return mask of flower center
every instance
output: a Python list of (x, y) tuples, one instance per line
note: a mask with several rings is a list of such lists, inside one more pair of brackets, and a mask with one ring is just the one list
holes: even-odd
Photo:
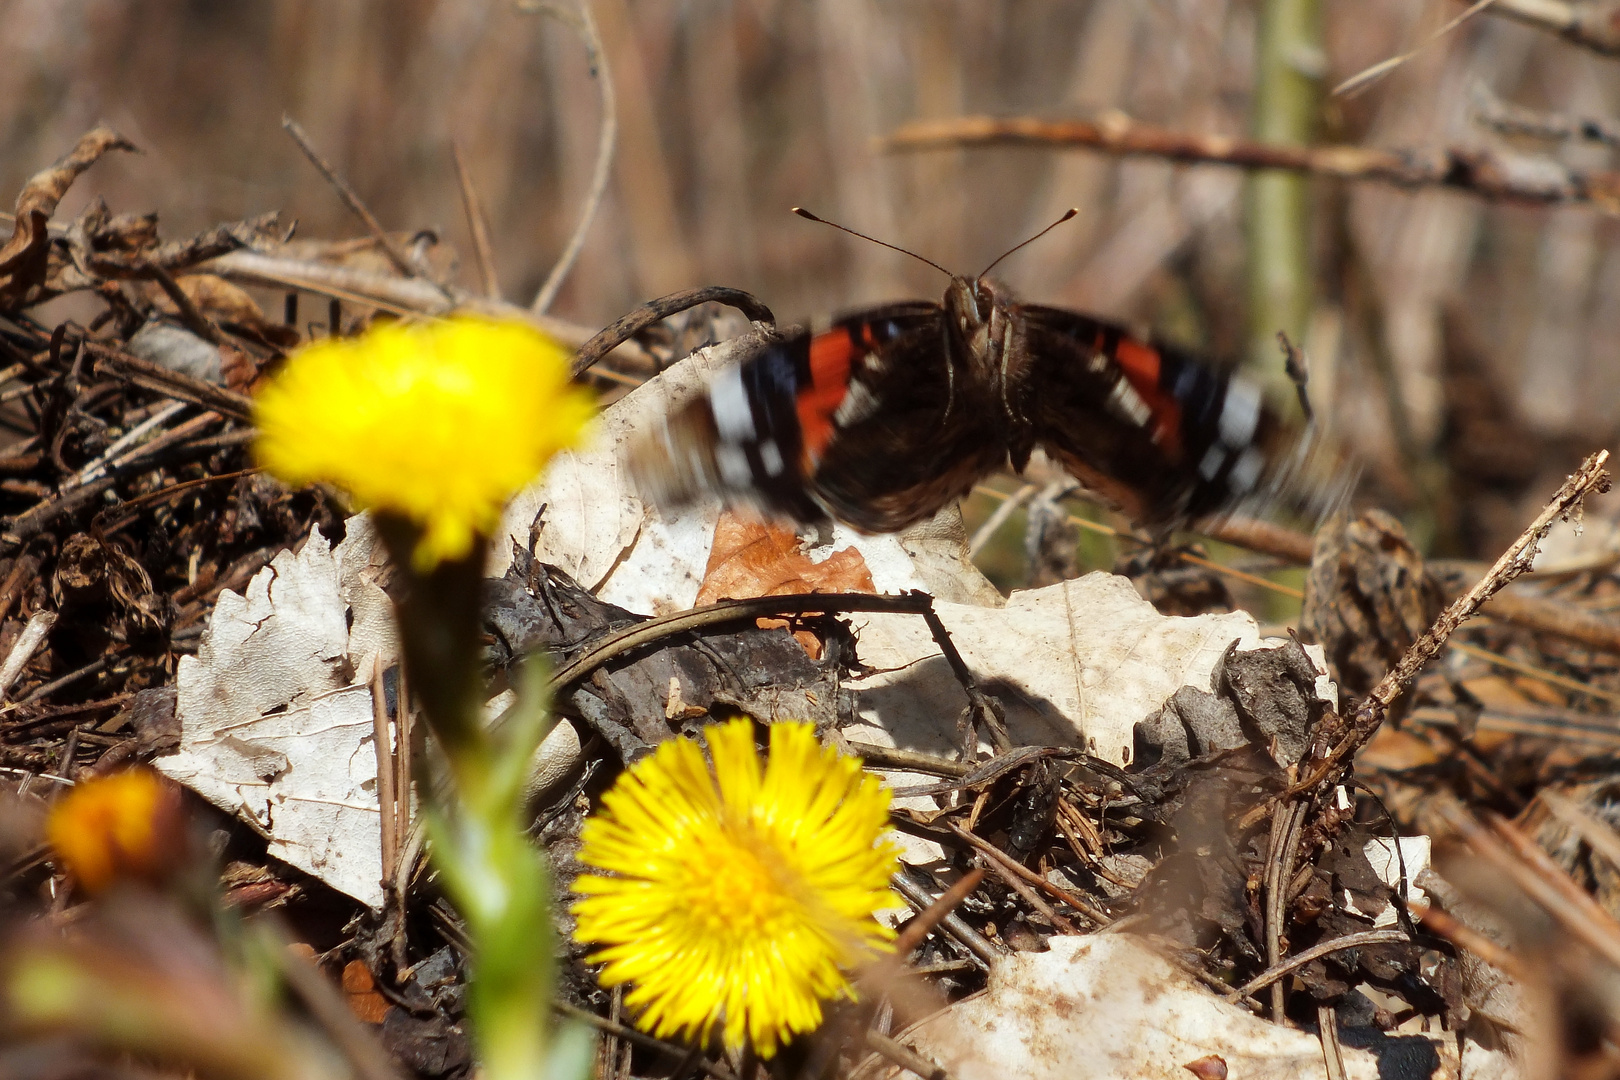
[(805, 917), (799, 896), (803, 883), (774, 842), (749, 826), (729, 823), (706, 844), (688, 866), (688, 895), (691, 917), (704, 924), (705, 932), (736, 940), (778, 937)]

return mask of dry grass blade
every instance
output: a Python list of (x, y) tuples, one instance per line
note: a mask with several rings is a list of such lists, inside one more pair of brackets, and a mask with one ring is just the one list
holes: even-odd
[(606, 194), (618, 137), (618, 106), (613, 80), (597, 26), (588, 4), (583, 4), (576, 14), (554, 4), (520, 0), (519, 11), (550, 15), (574, 29), (584, 42), (593, 74), (599, 90), (602, 114), (592, 178), (576, 226), (530, 306), (530, 313), (541, 315), (548, 310), (583, 248), (586, 235)]
[(455, 164), (463, 198), (463, 206), (473, 244), (484, 294), (488, 299), (499, 300), (501, 296), (485, 213), (470, 174), (459, 142), (452, 141), (452, 156)]
[(1458, 833), (1474, 853), (1507, 877), (1563, 926), (1570, 934), (1585, 943), (1616, 968), (1620, 968), (1620, 925), (1597, 902), (1545, 855), (1535, 843), (1505, 820), (1494, 819), (1487, 830), (1468, 810), (1451, 800), (1441, 800), (1435, 810), (1443, 821)]
[(1330, 92), (1330, 96), (1338, 97), (1358, 93), (1448, 35), (1464, 22), (1493, 4), (1498, 0), (1478, 0), (1474, 4), (1455, 16), (1414, 49), (1377, 63), (1338, 84)]
[[(406, 277), (426, 279), (389, 235), (356, 192), (336, 171), (334, 167), (322, 156), (299, 124), (289, 116), (283, 116), (282, 126), (311, 163), (333, 187), (345, 204), (371, 233), (396, 269)], [(431, 284), (448, 298), (448, 294), (436, 282)]]

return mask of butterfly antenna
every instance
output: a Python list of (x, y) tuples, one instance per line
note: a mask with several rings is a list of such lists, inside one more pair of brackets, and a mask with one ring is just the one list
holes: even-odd
[(804, 208), (795, 206), (791, 208), (793, 213), (808, 220), (827, 225), (849, 234), (909, 256), (927, 264), (950, 277), (956, 276), (948, 270), (929, 259), (916, 253), (828, 220), (821, 218)]
[(1003, 253), (980, 273), (975, 280), (981, 280), (997, 265), (1015, 252), (1039, 239), (1058, 226), (1067, 222), (1076, 216), (1079, 211), (1075, 208), (1071, 208), (1057, 220), (1034, 235)]

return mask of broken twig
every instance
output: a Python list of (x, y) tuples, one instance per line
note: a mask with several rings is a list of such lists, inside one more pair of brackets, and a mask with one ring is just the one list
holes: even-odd
[(911, 122), (879, 141), (881, 148), (897, 152), (993, 145), (1018, 145), (1051, 149), (1087, 148), (1123, 156), (1152, 157), (1185, 164), (1214, 164), (1253, 169), (1277, 169), (1349, 180), (1375, 181), (1403, 187), (1441, 187), (1468, 192), (1481, 198), (1539, 204), (1591, 203), (1612, 211), (1620, 209), (1620, 173), (1576, 170), (1546, 157), (1521, 155), (1482, 147), (1449, 147), (1430, 150), (1395, 151), (1352, 145), (1295, 146), (1177, 131), (1136, 121), (1115, 111), (1093, 120), (1048, 121), (1029, 117), (1002, 118), (975, 116)]
[[(407, 257), (360, 198), (357, 192), (338, 174), (333, 166), (321, 155), (300, 125), (289, 116), (283, 115), (282, 126), (311, 163), (332, 186), (345, 204), (360, 220), (377, 241), (395, 268), (408, 278), (424, 278), (423, 274)], [(442, 292), (442, 286), (433, 283)]]
[(1610, 478), (1604, 467), (1609, 455), (1605, 449), (1590, 456), (1564, 483), (1536, 518), (1476, 584), (1450, 604), (1371, 691), (1350, 720), (1346, 734), (1321, 757), (1302, 763), (1304, 778), (1249, 811), (1240, 822), (1240, 829), (1250, 828), (1261, 821), (1279, 805), (1322, 784), (1380, 729), (1391, 705), (1431, 660), (1440, 655), (1452, 633), (1498, 591), (1532, 567), (1538, 545), (1556, 520), (1577, 513), (1586, 495), (1608, 491)]

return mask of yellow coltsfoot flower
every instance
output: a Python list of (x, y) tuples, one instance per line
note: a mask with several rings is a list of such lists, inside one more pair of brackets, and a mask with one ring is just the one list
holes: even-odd
[(772, 1056), (781, 1041), (820, 1025), (824, 1000), (853, 995), (844, 971), (886, 948), (894, 933), (874, 919), (874, 911), (895, 905), (887, 884), (897, 865), (897, 849), (880, 839), (888, 824), (889, 791), (854, 760), (817, 744), (811, 724), (781, 723), (771, 726), (768, 764), (762, 769), (754, 748), (751, 721), (739, 720), (707, 728), (713, 772), (695, 742), (672, 738), (620, 777), (582, 831), (581, 862), (611, 875), (585, 874), (575, 882), (576, 940), (601, 946), (589, 959), (603, 964), (601, 985), (635, 984), (626, 997), (641, 1027), (660, 1035), (706, 1040), (718, 1024), (729, 1047), (751, 1043), (763, 1058)]
[(324, 339), (295, 352), (257, 397), (254, 414), (260, 431), (255, 454), (267, 470), (291, 485), (325, 481), (349, 492), (360, 505), (406, 517), (423, 531), (412, 559), (419, 571), (472, 553), (477, 538), (493, 531), (507, 500), (535, 477), (554, 452), (578, 442), (594, 407), (588, 393), (569, 384), (569, 351), (525, 324), (461, 317), (422, 325), (384, 324), (352, 339)]
[(140, 880), (155, 884), (167, 878), (184, 860), (187, 848), (184, 818), (179, 791), (172, 783), (147, 768), (133, 768), (80, 782), (60, 798), (52, 808), (47, 821), (47, 837), (60, 863), (86, 891), (98, 894), (119, 880)]

